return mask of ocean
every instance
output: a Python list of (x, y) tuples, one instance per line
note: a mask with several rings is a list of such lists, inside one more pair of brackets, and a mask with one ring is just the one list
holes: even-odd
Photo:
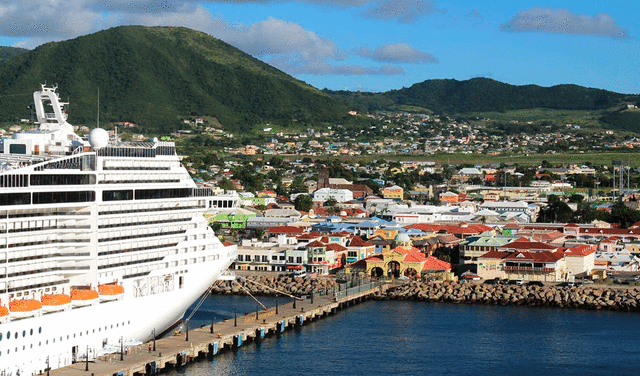
[[(288, 331), (279, 336), (268, 337), (261, 344), (250, 343), (234, 351), (223, 352), (209, 360), (192, 363), (184, 369), (171, 371), (169, 375), (203, 376), (208, 375), (390, 375), (640, 375), (640, 315), (636, 313), (511, 306), (445, 304), (402, 301), (368, 301), (340, 311), (336, 314)], [(256, 310), (256, 303), (251, 298), (235, 296), (210, 296), (191, 320), (191, 328), (234, 317), (234, 308), (239, 314)], [(272, 298), (261, 299), (268, 306), (276, 305)], [(280, 299), (278, 304), (285, 304), (285, 299)]]

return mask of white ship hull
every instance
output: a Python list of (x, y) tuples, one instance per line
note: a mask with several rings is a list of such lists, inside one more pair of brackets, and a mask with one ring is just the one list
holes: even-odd
[(153, 140), (129, 143), (111, 142), (105, 129), (93, 129), (88, 142), (74, 134), (55, 89), (44, 87), (33, 95), (41, 131), (15, 134), (13, 138), (4, 140), (0, 157), (0, 376), (33, 375), (99, 355), (105, 347), (118, 349), (129, 341), (146, 341), (168, 329), (182, 318), (187, 308), (198, 299), (237, 257), (237, 246), (224, 246), (215, 236), (202, 214), (214, 207), (233, 208), (237, 195), (214, 196), (212, 190), (198, 187), (181, 164), (173, 142)]
[[(185, 288), (141, 297), (134, 297), (129, 292), (120, 300), (111, 301), (85, 307), (10, 322), (1, 326), (3, 338), (0, 342), (0, 348), (2, 360), (0, 368), (7, 375), (29, 375), (44, 372), (48, 364), (52, 369), (66, 366), (77, 360), (84, 359), (88, 349), (90, 359), (99, 353), (105, 344), (119, 348), (121, 339), (126, 343), (130, 341), (146, 341), (152, 338), (154, 332), (158, 335), (182, 319), (186, 310), (219, 276), (233, 260), (229, 255), (236, 255), (233, 247), (224, 248), (227, 258), (191, 266), (185, 275)], [(125, 291), (134, 291), (132, 286), (125, 285)]]

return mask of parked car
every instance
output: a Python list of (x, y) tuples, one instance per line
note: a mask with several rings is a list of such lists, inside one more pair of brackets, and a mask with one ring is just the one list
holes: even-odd
[(307, 276), (307, 275), (306, 271), (302, 270), (298, 270), (293, 272), (293, 276), (294, 278), (297, 277), (303, 278)]
[(524, 284), (524, 280), (522, 279), (517, 279), (516, 281), (515, 279), (515, 284), (521, 286)]
[(533, 286), (545, 286), (543, 282), (539, 281), (530, 281), (526, 283), (528, 284), (526, 285)]

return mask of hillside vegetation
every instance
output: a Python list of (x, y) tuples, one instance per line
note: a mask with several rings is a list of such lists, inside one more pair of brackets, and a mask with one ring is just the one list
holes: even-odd
[(244, 53), (228, 44), (203, 33), (184, 28), (127, 26), (114, 28), (66, 41), (48, 43), (13, 58), (0, 65), (0, 121), (6, 122), (28, 117), (26, 106), (31, 102), (30, 95), (41, 83), (58, 84), (61, 98), (70, 102), (70, 121), (74, 124), (95, 124), (99, 89), (101, 122), (131, 121), (139, 124), (144, 132), (167, 133), (183, 126), (181, 119), (196, 116), (213, 116), (229, 131), (248, 131), (256, 124), (273, 122), (281, 126), (315, 124), (339, 120), (346, 115), (346, 107), (334, 98)]
[(542, 87), (535, 85), (516, 86), (485, 78), (476, 78), (464, 81), (459, 81), (452, 79), (434, 79), (415, 84), (410, 87), (381, 93), (366, 93), (343, 91), (325, 91), (328, 93), (343, 100), (352, 105), (368, 110), (387, 110), (411, 107), (427, 109), (439, 113), (459, 113), (495, 111), (500, 112), (511, 110), (540, 108), (574, 110), (600, 110), (620, 105), (625, 101), (638, 101), (640, 98), (636, 95), (621, 94), (599, 89), (587, 88), (575, 85), (559, 85), (551, 87)]
[(12, 59), (12, 58), (21, 54), (28, 51), (27, 49), (11, 47), (8, 47), (0, 46), (0, 64), (1, 64), (8, 60)]

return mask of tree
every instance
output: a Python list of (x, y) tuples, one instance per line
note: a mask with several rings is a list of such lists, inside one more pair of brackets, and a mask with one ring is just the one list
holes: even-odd
[(609, 214), (608, 222), (613, 223), (618, 223), (621, 228), (627, 228), (640, 220), (640, 211), (632, 209), (627, 206), (622, 202), (618, 202), (613, 205), (610, 215)]
[(549, 222), (571, 222), (573, 218), (573, 212), (569, 206), (564, 202), (556, 195), (549, 195), (547, 198), (548, 204), (544, 207), (541, 210), (537, 221), (542, 223)]
[(584, 198), (585, 197), (579, 194), (573, 194), (568, 198), (568, 202), (572, 203), (576, 203), (580, 204), (583, 200)]
[(291, 194), (298, 193), (305, 193), (309, 191), (304, 183), (304, 177), (302, 176), (296, 176), (293, 181), (290, 187), (290, 192)]
[(304, 194), (299, 194), (294, 201), (295, 209), (298, 210), (307, 212), (311, 210), (313, 206), (313, 200), (311, 196)]
[(333, 197), (330, 197), (329, 199), (325, 201), (324, 206), (327, 207), (332, 207), (336, 205), (337, 204), (337, 200)]

